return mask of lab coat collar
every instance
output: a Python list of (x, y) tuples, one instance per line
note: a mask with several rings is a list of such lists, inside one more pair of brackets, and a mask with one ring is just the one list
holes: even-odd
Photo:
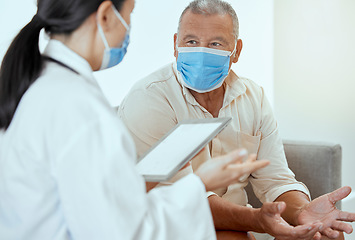
[(48, 43), (43, 53), (43, 55), (54, 59), (64, 64), (71, 68), (77, 72), (83, 77), (90, 80), (95, 82), (95, 84), (97, 84), (95, 79), (93, 75), (93, 71), (91, 67), (87, 61), (76, 53), (70, 49), (61, 42), (57, 40), (51, 39)]
[[(235, 99), (246, 92), (246, 87), (239, 77), (235, 74), (233, 70), (232, 71), (231, 69), (229, 74), (223, 83), (225, 87), (225, 94), (224, 98), (223, 107), (227, 106)], [(173, 70), (178, 81), (182, 89), (182, 91), (186, 99), (190, 104), (195, 105), (202, 107), (196, 100), (188, 89), (182, 83), (183, 80), (181, 75), (177, 70), (177, 65), (175, 61), (173, 63)]]

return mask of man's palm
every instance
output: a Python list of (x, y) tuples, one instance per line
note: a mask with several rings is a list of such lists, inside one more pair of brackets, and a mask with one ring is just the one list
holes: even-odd
[(335, 238), (339, 236), (339, 231), (343, 231), (347, 233), (351, 233), (352, 229), (351, 225), (343, 222), (344, 221), (350, 222), (355, 221), (355, 214), (351, 213), (343, 212), (339, 210), (335, 207), (335, 203), (343, 199), (350, 194), (352, 188), (348, 187), (343, 187), (328, 194), (323, 195), (310, 202), (306, 207), (302, 209), (300, 214), (298, 218), (299, 224), (309, 224), (318, 220), (323, 223), (323, 227), (321, 231), (322, 235), (324, 235), (330, 238)]

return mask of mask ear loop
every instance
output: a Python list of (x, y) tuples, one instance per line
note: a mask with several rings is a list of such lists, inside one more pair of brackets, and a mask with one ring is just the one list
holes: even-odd
[[(128, 32), (130, 28), (129, 26), (117, 10), (114, 6), (115, 5), (111, 5), (112, 8), (115, 14), (124, 26), (125, 27)], [(105, 46), (106, 49), (110, 49), (109, 45), (107, 41), (102, 28), (100, 24), (97, 22), (98, 29)]]
[(236, 53), (237, 41), (237, 39), (235, 45), (234, 49), (229, 56), (230, 57), (234, 54)]
[[(234, 49), (229, 56), (229, 58), (234, 54), (236, 53), (237, 41), (238, 40), (236, 40)], [(228, 72), (228, 76), (231, 70), (231, 67), (230, 67)]]
[(99, 35), (100, 34), (102, 39), (105, 46), (105, 49), (110, 49), (110, 48), (106, 39), (102, 28), (98, 22), (97, 21), (97, 26), (99, 31)]
[(128, 32), (130, 28), (129, 26), (126, 22), (121, 15), (113, 5), (111, 5), (113, 10), (115, 14), (124, 26), (125, 27)]

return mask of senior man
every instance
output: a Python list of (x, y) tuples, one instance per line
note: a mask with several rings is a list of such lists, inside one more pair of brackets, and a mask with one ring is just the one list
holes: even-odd
[[(194, 0), (183, 12), (180, 18), (178, 32), (174, 36), (174, 53), (176, 61), (155, 72), (136, 84), (121, 104), (119, 114), (129, 129), (135, 141), (139, 156), (144, 153), (181, 120), (207, 118), (232, 117), (232, 123), (224, 130), (196, 157), (191, 161), (191, 165), (180, 171), (171, 181), (175, 180), (198, 168), (201, 163), (217, 156), (227, 153), (236, 148), (245, 148), (251, 153), (256, 153), (259, 159), (267, 159), (272, 162), (268, 167), (258, 170), (240, 183), (232, 185), (225, 189), (217, 189), (208, 196), (218, 238), (236, 236), (238, 240), (247, 236), (236, 231), (267, 233), (279, 239), (310, 239), (343, 238), (342, 232), (351, 233), (352, 226), (343, 221), (355, 221), (355, 214), (342, 212), (336, 209), (334, 204), (349, 194), (351, 190), (348, 186), (310, 202), (309, 191), (303, 184), (295, 180), (294, 175), (288, 168), (281, 140), (273, 114), (262, 88), (250, 80), (239, 77), (230, 69), (231, 65), (237, 62), (242, 49), (242, 40), (238, 38), (239, 25), (236, 13), (228, 3), (218, 0)], [(247, 198), (244, 189), (248, 182), (252, 184), (255, 194), (264, 204), (261, 209), (246, 208)], [(285, 220), (290, 224), (298, 227), (289, 226)], [(149, 183), (148, 188), (155, 185)]]

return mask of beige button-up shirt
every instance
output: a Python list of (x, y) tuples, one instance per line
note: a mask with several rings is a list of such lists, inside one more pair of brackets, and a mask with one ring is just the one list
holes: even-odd
[[(250, 182), (256, 195), (262, 202), (273, 201), (283, 193), (292, 190), (298, 190), (310, 195), (305, 185), (295, 180), (294, 175), (287, 165), (282, 142), (278, 130), (277, 123), (273, 115), (272, 110), (262, 88), (250, 80), (239, 77), (232, 70), (224, 82), (225, 88), (225, 93), (223, 105), (217, 117), (232, 117), (232, 122), (207, 145), (206, 149), (192, 160), (192, 166), (179, 172), (171, 181), (175, 181), (194, 169), (198, 168), (200, 164), (210, 159), (227, 153), (237, 148), (245, 148), (251, 153), (257, 153), (259, 159), (267, 159), (271, 161), (270, 165), (255, 172), (242, 183), (231, 185), (226, 189), (216, 189), (214, 192), (223, 198), (239, 205), (246, 205), (248, 200), (243, 188)], [(119, 114), (131, 133), (136, 144), (138, 156), (142, 155), (155, 143), (180, 121), (187, 119), (214, 118), (211, 114), (197, 102), (188, 89), (181, 84), (182, 79), (176, 68), (175, 62), (162, 68), (136, 83), (124, 100), (119, 109)], [(184, 143), (177, 143), (176, 147)]]

